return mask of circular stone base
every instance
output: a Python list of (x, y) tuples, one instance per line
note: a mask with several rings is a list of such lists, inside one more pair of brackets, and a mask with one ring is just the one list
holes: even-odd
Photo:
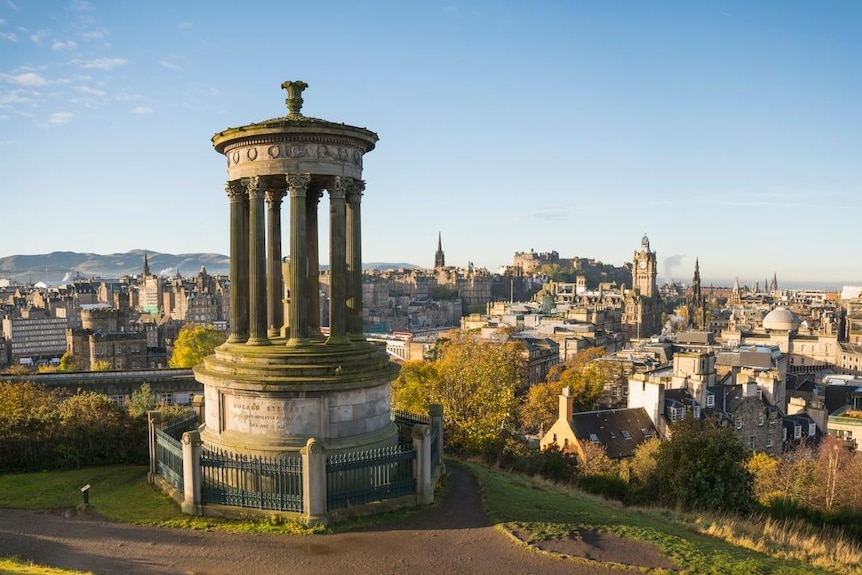
[(331, 344), (320, 342), (288, 346), (284, 340), (274, 339), (271, 345), (224, 344), (194, 369), (195, 378), (205, 386), (205, 423), (201, 437), (206, 444), (240, 453), (271, 456), (287, 452), (298, 452), (310, 438), (315, 438), (328, 451), (370, 449), (397, 443), (397, 430), (390, 418), (390, 384), (399, 367), (390, 361), (383, 345), (366, 342)]

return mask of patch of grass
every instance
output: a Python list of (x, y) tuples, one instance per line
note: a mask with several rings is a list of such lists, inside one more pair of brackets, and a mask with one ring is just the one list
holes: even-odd
[[(566, 537), (584, 530), (605, 532), (654, 544), (684, 572), (707, 574), (812, 574), (825, 572), (822, 566), (818, 568), (793, 558), (779, 557), (745, 548), (699, 532), (690, 517), (665, 510), (636, 509), (595, 497), (575, 489), (555, 485), (542, 480), (514, 475), (470, 462), (460, 462), (477, 477), (486, 512), (491, 520), (506, 529), (520, 528), (530, 533), (534, 541)], [(832, 572), (858, 572), (859, 565), (829, 566)]]
[(92, 575), (91, 572), (74, 571), (57, 568), (43, 566), (29, 562), (21, 561), (15, 558), (10, 558), (0, 558), (0, 575)]
[(323, 531), (320, 527), (312, 528), (300, 521), (290, 520), (275, 516), (269, 517), (250, 516), (236, 520), (230, 520), (212, 517), (197, 517), (183, 514), (175, 502), (147, 483), (147, 466), (118, 466), (90, 467), (74, 470), (0, 475), (0, 507), (39, 510), (47, 510), (73, 508), (83, 509), (83, 498), (80, 488), (90, 484), (88, 513), (96, 513), (107, 520), (125, 523), (166, 527), (253, 533), (290, 534), (305, 534)]

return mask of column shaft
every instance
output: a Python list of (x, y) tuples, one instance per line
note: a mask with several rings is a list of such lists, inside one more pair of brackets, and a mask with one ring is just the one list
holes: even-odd
[(249, 337), (246, 343), (250, 345), (266, 345), (270, 343), (266, 335), (267, 304), (266, 295), (266, 278), (265, 274), (266, 266), (264, 192), (260, 176), (254, 176), (247, 183), (249, 199), (249, 305)]
[(359, 341), (364, 340), (362, 301), (362, 265), (361, 242), (361, 214), (360, 210), (361, 198), (365, 183), (358, 179), (351, 188), (347, 200), (346, 232), (347, 288), (346, 300), (347, 314), (347, 328), (350, 339)]
[(307, 284), (308, 266), (308, 259), (306, 251), (306, 190), (311, 178), (309, 174), (288, 174), (287, 179), (289, 187), (290, 203), (290, 311), (289, 318), (290, 324), (288, 345), (301, 345), (307, 343), (309, 338)]
[(225, 190), (230, 200), (230, 266), (229, 270), (230, 292), (230, 333), (228, 343), (237, 343), (244, 342), (248, 338), (247, 325), (243, 323), (242, 310), (242, 282), (241, 277), (242, 261), (241, 256), (243, 252), (245, 243), (243, 234), (244, 226), (243, 220), (244, 213), (245, 192), (238, 181), (225, 183)]
[(346, 243), (346, 198), (347, 192), (352, 183), (352, 179), (343, 177), (335, 177), (330, 190), (330, 323), (330, 335), (326, 343), (350, 343), (347, 334), (346, 298), (347, 276)]
[(310, 336), (315, 339), (322, 339), (320, 324), (319, 247), (318, 216), (318, 208), (321, 192), (316, 189), (307, 192), (306, 202), (307, 210), (307, 228), (308, 282), (307, 290), (308, 304), (308, 316)]
[(282, 302), (283, 294), (282, 255), (281, 205), (284, 192), (280, 190), (267, 190), (265, 198), (268, 206), (267, 247), (268, 245), (267, 264), (268, 291), (267, 296), (268, 303), (267, 308), (267, 334), (270, 339), (280, 336), (280, 330), (284, 322), (283, 304)]

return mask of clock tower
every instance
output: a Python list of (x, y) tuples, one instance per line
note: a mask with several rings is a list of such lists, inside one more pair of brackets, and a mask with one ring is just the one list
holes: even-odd
[(642, 239), (640, 249), (634, 252), (633, 260), (632, 287), (640, 291), (640, 295), (647, 298), (651, 298), (657, 294), (656, 280), (657, 276), (656, 254), (650, 250), (649, 239), (645, 234)]

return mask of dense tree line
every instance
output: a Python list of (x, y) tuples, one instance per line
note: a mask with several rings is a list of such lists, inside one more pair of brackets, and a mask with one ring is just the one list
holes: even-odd
[[(146, 410), (156, 408), (155, 397), (147, 383), (134, 393), (128, 406), (115, 405), (106, 395), (90, 392), (68, 396), (29, 382), (7, 382), (0, 382), (0, 471), (33, 471), (121, 463), (146, 464), (148, 460), (147, 427)], [(175, 415), (179, 410), (175, 408), (169, 411)]]

